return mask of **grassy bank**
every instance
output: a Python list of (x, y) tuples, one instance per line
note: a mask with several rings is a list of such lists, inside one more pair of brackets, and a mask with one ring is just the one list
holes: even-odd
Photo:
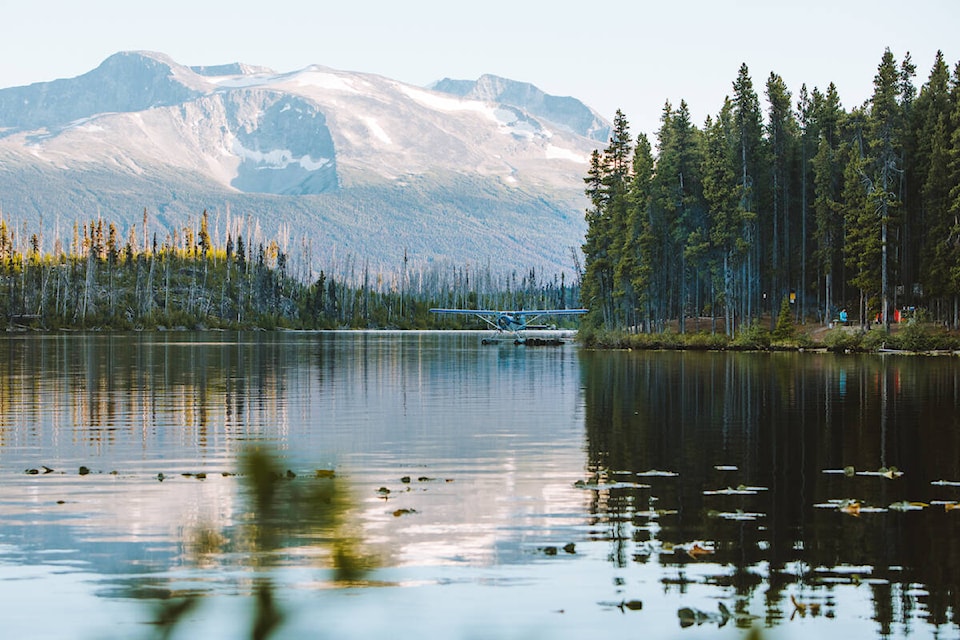
[(888, 332), (877, 326), (865, 328), (857, 326), (830, 327), (823, 325), (808, 325), (770, 330), (756, 323), (729, 337), (722, 333), (702, 331), (682, 334), (670, 330), (660, 333), (634, 333), (626, 331), (608, 331), (584, 328), (579, 332), (578, 339), (586, 347), (599, 349), (674, 350), (801, 350), (824, 349), (835, 352), (870, 352), (901, 351), (915, 353), (946, 352), (960, 352), (960, 332), (946, 330), (933, 324), (911, 323), (895, 326)]

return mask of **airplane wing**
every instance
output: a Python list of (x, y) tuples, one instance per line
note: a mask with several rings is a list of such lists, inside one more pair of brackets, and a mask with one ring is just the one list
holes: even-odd
[(482, 310), (443, 308), (433, 308), (429, 310), (431, 313), (444, 314), (475, 315), (499, 315), (505, 312), (497, 310)]
[(522, 316), (535, 315), (578, 315), (587, 313), (589, 309), (548, 309), (546, 310), (522, 310), (505, 312), (513, 315)]

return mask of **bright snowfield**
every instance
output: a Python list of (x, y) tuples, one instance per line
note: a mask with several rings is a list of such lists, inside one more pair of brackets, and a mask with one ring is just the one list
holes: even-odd
[[(129, 52), (114, 55), (96, 69), (77, 78), (0, 90), (0, 188), (5, 193), (4, 213), (22, 219), (85, 220), (99, 211), (114, 211), (130, 225), (140, 220), (144, 208), (162, 215), (173, 225), (190, 222), (205, 208), (213, 214), (260, 218), (268, 237), (281, 221), (327, 247), (311, 253), (320, 260), (336, 251), (367, 257), (374, 263), (388, 263), (406, 251), (414, 260), (501, 264), (513, 269), (569, 270), (571, 247), (580, 246), (585, 228), (583, 182), (591, 152), (602, 144), (595, 133), (605, 121), (582, 105), (576, 121), (569, 117), (569, 101), (552, 115), (541, 92), (529, 107), (463, 96), (412, 86), (376, 75), (339, 71), (315, 65), (287, 74), (241, 64), (192, 69), (157, 53)], [(510, 87), (510, 81), (497, 79), (498, 86)], [(580, 126), (586, 115), (591, 127)]]

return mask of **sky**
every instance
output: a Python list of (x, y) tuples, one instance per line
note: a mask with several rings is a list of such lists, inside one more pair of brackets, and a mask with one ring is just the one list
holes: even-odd
[(960, 0), (808, 0), (802, 3), (773, 0), (702, 1), (638, 0), (491, 0), (467, 4), (452, 0), (305, 0), (233, 1), (173, 0), (146, 3), (127, 0), (0, 0), (0, 88), (77, 76), (91, 70), (116, 51), (157, 50), (186, 65), (210, 65), (238, 61), (286, 72), (316, 64), (341, 70), (372, 73), (422, 87), (442, 78), (475, 79), (486, 73), (531, 83), (550, 94), (578, 98), (610, 121), (618, 109), (624, 112), (633, 135), (646, 132), (653, 142), (664, 104), (686, 100), (696, 125), (719, 110), (742, 63), (746, 63), (765, 109), (764, 86), (771, 71), (781, 75), (796, 100), (801, 85), (824, 88), (833, 81), (847, 110), (869, 98), (876, 69), (887, 46), (899, 62), (908, 51), (917, 65), (917, 86), (926, 81), (938, 48), (952, 69), (960, 59)]

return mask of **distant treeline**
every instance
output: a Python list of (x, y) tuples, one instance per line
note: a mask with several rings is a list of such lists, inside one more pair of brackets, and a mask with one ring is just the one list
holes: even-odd
[(742, 66), (720, 110), (699, 128), (691, 122), (687, 102), (664, 107), (654, 153), (646, 134), (631, 139), (627, 118), (618, 110), (608, 147), (593, 154), (585, 183), (589, 200), (581, 302), (592, 310), (585, 327), (655, 332), (671, 327), (685, 331), (691, 317), (714, 317), (729, 335), (769, 314), (771, 326), (785, 298), (795, 319), (830, 321), (846, 306), (852, 321), (889, 323), (897, 309), (907, 306), (925, 307), (929, 318), (957, 327), (960, 322), (960, 63), (952, 72), (939, 52), (919, 93), (914, 86), (915, 67), (908, 54), (899, 64), (888, 48), (878, 65), (872, 97), (862, 105), (845, 111), (833, 83), (824, 91), (802, 87), (795, 102), (782, 77), (772, 72), (765, 82), (765, 117), (746, 64)]
[(429, 314), (429, 309), (436, 306), (514, 309), (542, 307), (563, 308), (577, 305), (577, 286), (568, 286), (564, 274), (545, 278), (536, 272), (494, 274), (489, 267), (411, 267), (405, 255), (393, 273), (376, 272), (347, 260), (347, 273), (311, 273), (301, 265), (299, 278), (291, 274), (289, 257), (277, 239), (257, 242), (228, 230), (225, 242), (218, 245), (212, 240), (205, 210), (195, 226), (169, 233), (160, 243), (155, 233), (148, 239), (148, 216), (145, 210), (142, 228), (132, 227), (126, 240), (121, 240), (115, 224), (99, 218), (75, 227), (69, 249), (57, 238), (52, 252), (42, 252), (41, 231), (22, 227), (19, 233), (0, 218), (0, 322), (7, 328), (63, 329), (248, 328), (332, 329), (337, 328), (481, 328), (478, 320)]

